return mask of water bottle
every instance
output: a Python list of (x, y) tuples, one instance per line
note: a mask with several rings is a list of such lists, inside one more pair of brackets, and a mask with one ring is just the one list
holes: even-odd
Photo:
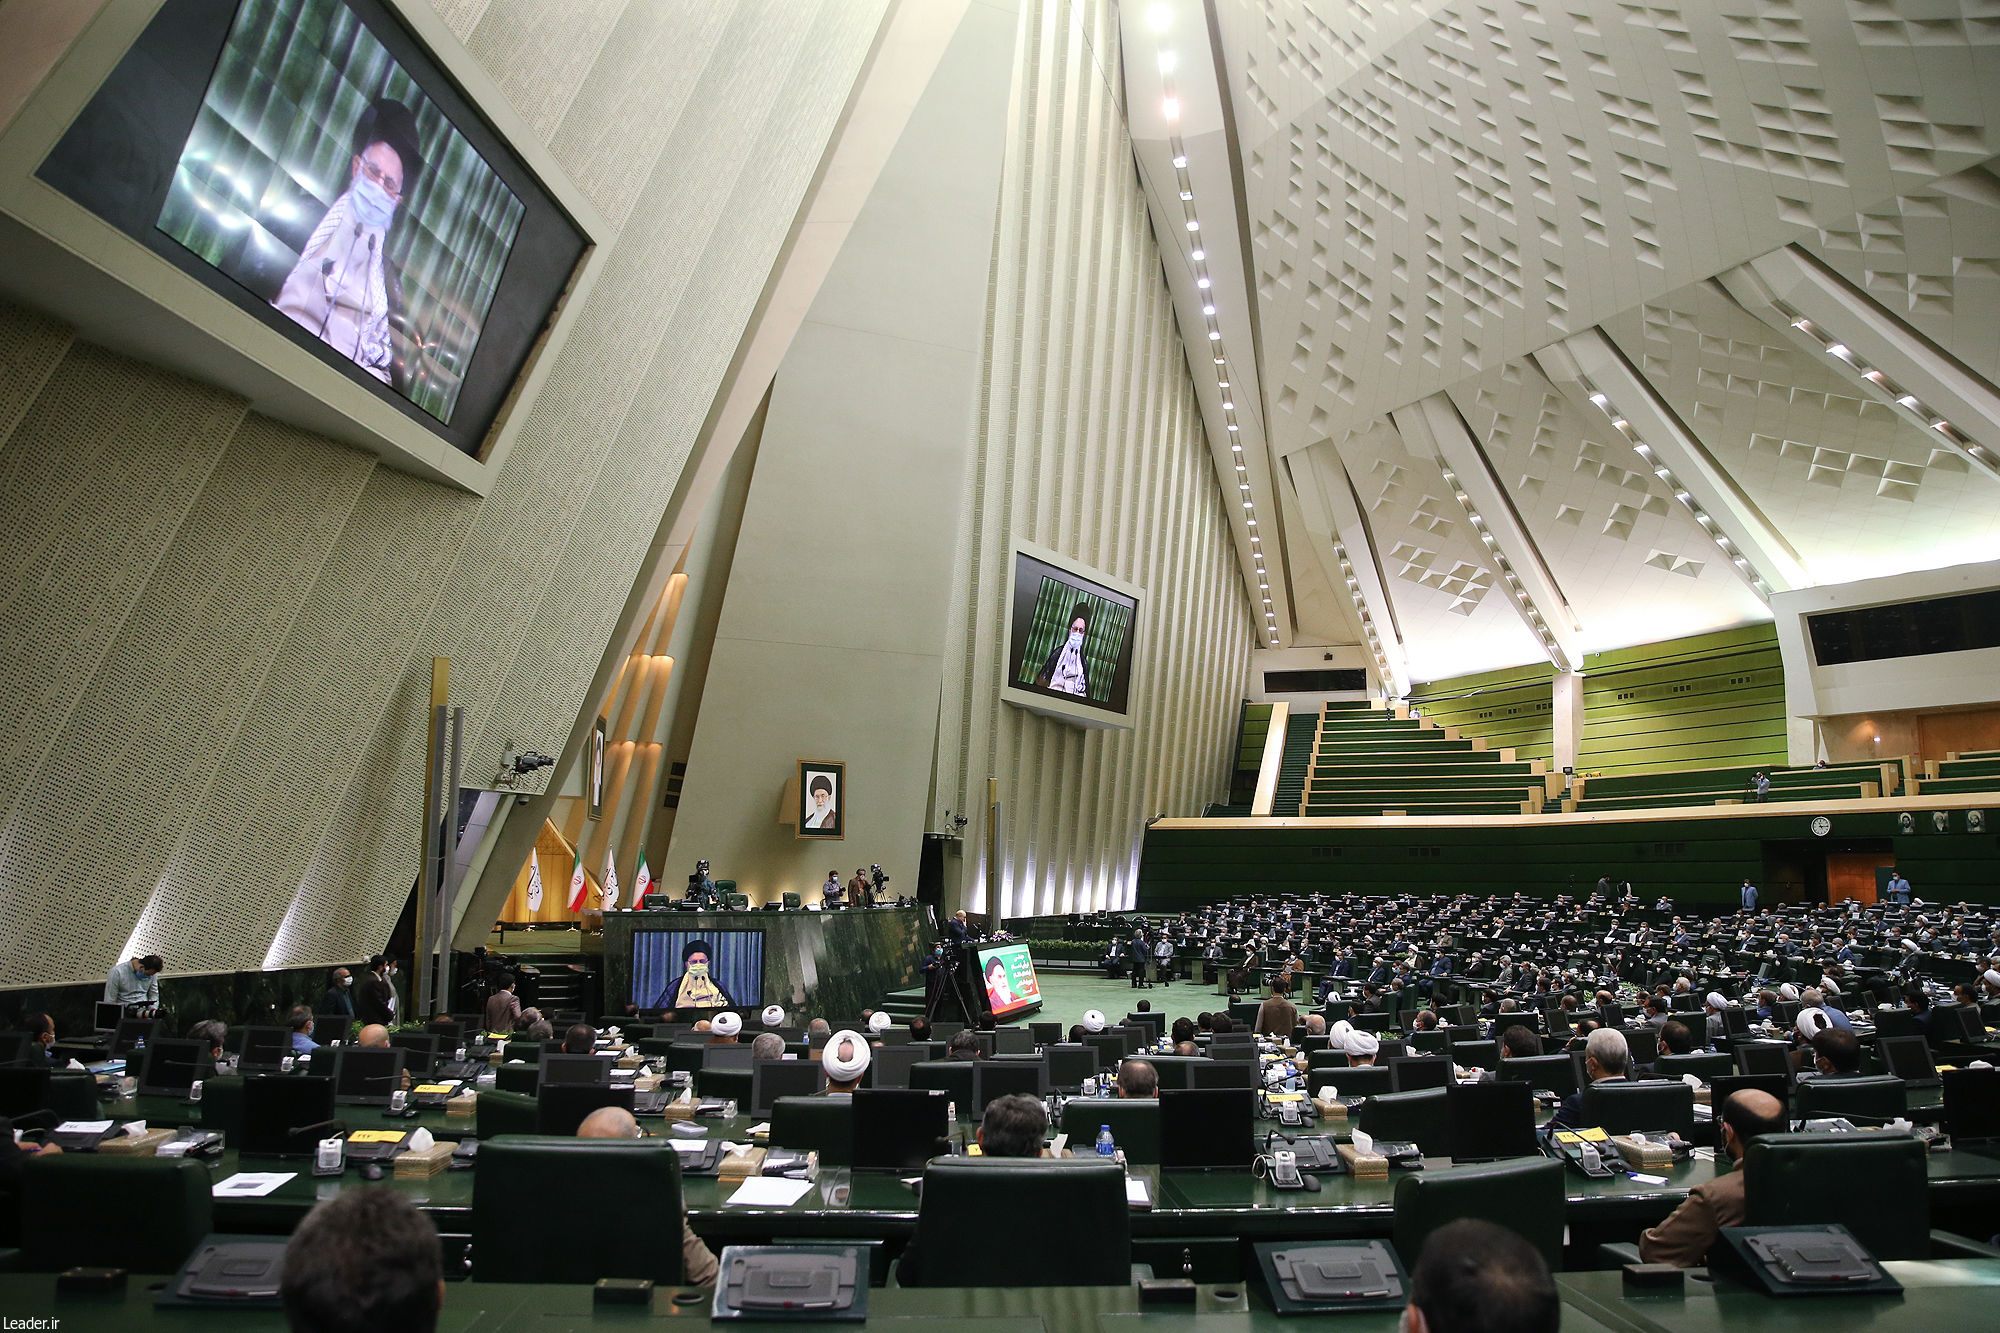
[(1096, 1152), (1098, 1156), (1109, 1159), (1116, 1154), (1116, 1146), (1108, 1124), (1100, 1125), (1100, 1130), (1096, 1140)]

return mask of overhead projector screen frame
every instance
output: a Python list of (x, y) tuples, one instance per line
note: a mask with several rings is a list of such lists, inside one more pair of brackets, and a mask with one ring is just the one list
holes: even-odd
[(408, 406), (374, 390), (36, 176), (41, 166), (170, 0), (134, 0), (103, 6), (53, 62), (0, 137), (0, 243), (14, 260), (0, 274), (0, 295), (74, 325), (80, 335), (111, 350), (241, 395), (259, 412), (375, 454), (389, 466), (482, 495), (488, 493), (525, 418), (521, 407), (538, 393), (603, 266), (609, 226), (433, 8), (416, 0), (373, 0), (449, 89), (581, 237), (582, 254), (504, 390), (475, 452), (466, 453), (412, 415)]
[[(1087, 729), (1131, 729), (1134, 725), (1132, 701), (1142, 686), (1147, 662), (1148, 633), (1145, 590), (1035, 543), (1017, 539), (1010, 544), (1006, 576), (1008, 580), (1008, 612), (1005, 657), (1000, 692), (1001, 702)], [(1019, 574), (1022, 556), (1050, 567), (1056, 574), (1095, 586), (1132, 602), (1131, 623), (1124, 652), (1124, 707), (1118, 708), (1078, 702), (1015, 684), (1027, 645), (1022, 639), (1023, 627), (1032, 614), (1032, 601), (1023, 605)]]

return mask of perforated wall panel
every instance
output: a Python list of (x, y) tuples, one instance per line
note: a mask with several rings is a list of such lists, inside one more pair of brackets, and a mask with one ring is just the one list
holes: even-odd
[[(1028, 1), (1017, 51), (1017, 84), (1001, 196), (974, 463), (963, 509), (952, 637), (965, 651), (948, 659), (939, 750), (939, 806), (980, 815), (987, 774), (999, 775), (1004, 811), (1002, 877), (1008, 914), (1130, 906), (1142, 823), (1152, 813), (1193, 814), (1224, 791), (1251, 623), (1226, 524), (1222, 500), (1119, 107), (1117, 18), (1112, 4)], [(1144, 631), (1130, 699), (1136, 726), (1129, 732), (1085, 731), (997, 703), (1006, 647), (1010, 542), (1028, 538), (1144, 588)], [(983, 907), (983, 818), (966, 829), (966, 883), (972, 904)]]
[(381, 947), (415, 877), (430, 656), (454, 658), (454, 699), (468, 710), (469, 774), (491, 773), (506, 740), (550, 753), (561, 749), (695, 437), (864, 61), (885, 7), (878, 1), (571, 5), (560, 22), (532, 0), (460, 0), (439, 11), (610, 221), (605, 270), (485, 500), (379, 469), (353, 451), (252, 416), (230, 396), (114, 359), (23, 312), (0, 309), (0, 577), (0, 920), (39, 923), (0, 940), (0, 986), (97, 979), (126, 948), (159, 949), (179, 972), (348, 961)]

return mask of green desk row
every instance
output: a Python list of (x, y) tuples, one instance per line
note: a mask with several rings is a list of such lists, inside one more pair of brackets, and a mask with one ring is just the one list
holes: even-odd
[[(1155, 1206), (1132, 1217), (1135, 1238), (1232, 1235), (1244, 1238), (1388, 1236), (1398, 1175), (1374, 1181), (1327, 1176), (1319, 1193), (1278, 1191), (1246, 1172), (1186, 1172), (1134, 1166), (1131, 1174), (1147, 1180)], [(773, 1235), (905, 1238), (915, 1227), (918, 1197), (895, 1176), (827, 1168), (808, 1194), (786, 1209), (738, 1208), (725, 1203), (735, 1187), (708, 1177), (684, 1181), (685, 1200), (697, 1232), (718, 1241)], [(1597, 1181), (1573, 1174), (1566, 1177), (1569, 1221), (1582, 1232), (1626, 1235), (1665, 1218), (1694, 1186), (1714, 1177), (1713, 1163), (1697, 1159), (1676, 1165), (1662, 1185), (1647, 1184), (1622, 1176)], [(239, 1170), (296, 1170), (295, 1178), (263, 1198), (217, 1200), (215, 1224), (220, 1231), (287, 1233), (314, 1203), (363, 1183), (353, 1169), (339, 1177), (314, 1178), (306, 1161), (240, 1157), (234, 1151), (223, 1154), (211, 1167), (218, 1181)], [(1928, 1162), (1934, 1206), (1948, 1205), (1953, 1216), (1993, 1209), (2000, 1201), (2000, 1159), (1967, 1152), (1933, 1153)], [(384, 1181), (431, 1214), (445, 1233), (468, 1233), (475, 1172), (460, 1170), (415, 1180)], [(1450, 1170), (1448, 1159), (1429, 1159), (1426, 1171)]]
[[(1906, 1290), (1901, 1296), (1824, 1296), (1783, 1302), (1728, 1283), (1690, 1280), (1684, 1295), (1625, 1297), (1618, 1273), (1564, 1274), (1557, 1278), (1564, 1333), (1717, 1333), (1754, 1327), (1760, 1333), (1834, 1333), (1879, 1328), (1889, 1320), (1912, 1329), (1988, 1327), (2000, 1278), (2000, 1261), (1968, 1260), (1886, 1264)], [(1142, 1309), (1133, 1288), (877, 1289), (869, 1292), (869, 1326), (916, 1329), (921, 1321), (950, 1320), (952, 1327), (991, 1333), (1094, 1329), (1101, 1333), (1137, 1333), (1139, 1328), (1192, 1328), (1248, 1333), (1301, 1327), (1276, 1315), (1255, 1284), (1202, 1287), (1193, 1305)], [(652, 1307), (595, 1311), (590, 1287), (454, 1283), (448, 1287), (439, 1333), (636, 1329), (668, 1320), (708, 1320), (711, 1293), (705, 1289), (656, 1291)], [(227, 1333), (276, 1333), (287, 1326), (277, 1311), (201, 1312), (154, 1308), (154, 1289), (161, 1279), (134, 1277), (121, 1295), (59, 1296), (50, 1275), (0, 1275), (0, 1304), (14, 1320), (60, 1320), (61, 1333), (146, 1333), (153, 1329), (187, 1329), (196, 1320), (219, 1320)], [(1399, 1311), (1341, 1315), (1342, 1333), (1390, 1333), (1399, 1326)]]

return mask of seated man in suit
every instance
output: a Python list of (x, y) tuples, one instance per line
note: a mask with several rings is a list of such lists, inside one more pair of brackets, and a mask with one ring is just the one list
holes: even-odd
[[(683, 1254), (684, 1282), (688, 1285), (699, 1286), (713, 1283), (719, 1271), (718, 1260), (688, 1223), (685, 1202), (683, 1198), (681, 1222), (681, 1246)], [(577, 1138), (634, 1139), (641, 1137), (641, 1131), (632, 1113), (620, 1107), (601, 1107), (587, 1115), (577, 1130)]]
[(1861, 1055), (1859, 1040), (1851, 1029), (1832, 1027), (1820, 1030), (1811, 1040), (1812, 1064), (1818, 1078), (1854, 1077), (1859, 1075)]
[[(1585, 1044), (1585, 1071), (1590, 1083), (1628, 1080), (1631, 1063), (1630, 1049), (1624, 1035), (1616, 1029), (1599, 1027), (1590, 1032)], [(1582, 1093), (1581, 1088), (1564, 1099), (1551, 1121), (1551, 1125), (1574, 1128), (1583, 1126)]]
[(1749, 1142), (1762, 1134), (1783, 1132), (1788, 1127), (1784, 1105), (1768, 1093), (1745, 1089), (1730, 1096), (1722, 1110), (1722, 1149), (1737, 1168), (1691, 1189), (1689, 1196), (1663, 1223), (1642, 1233), (1639, 1246), (1643, 1261), (1685, 1267), (1702, 1265), (1721, 1228), (1742, 1225), (1746, 1214), (1742, 1158)]
[[(975, 1137), (983, 1155), (990, 1157), (1036, 1158), (1044, 1155), (1048, 1120), (1045, 1107), (1039, 1099), (1022, 1094), (1011, 1094), (994, 1099), (986, 1108)], [(907, 1245), (897, 1267), (897, 1281), (902, 1286), (918, 1286), (923, 1262), (921, 1255), (922, 1234), (920, 1230)]]

